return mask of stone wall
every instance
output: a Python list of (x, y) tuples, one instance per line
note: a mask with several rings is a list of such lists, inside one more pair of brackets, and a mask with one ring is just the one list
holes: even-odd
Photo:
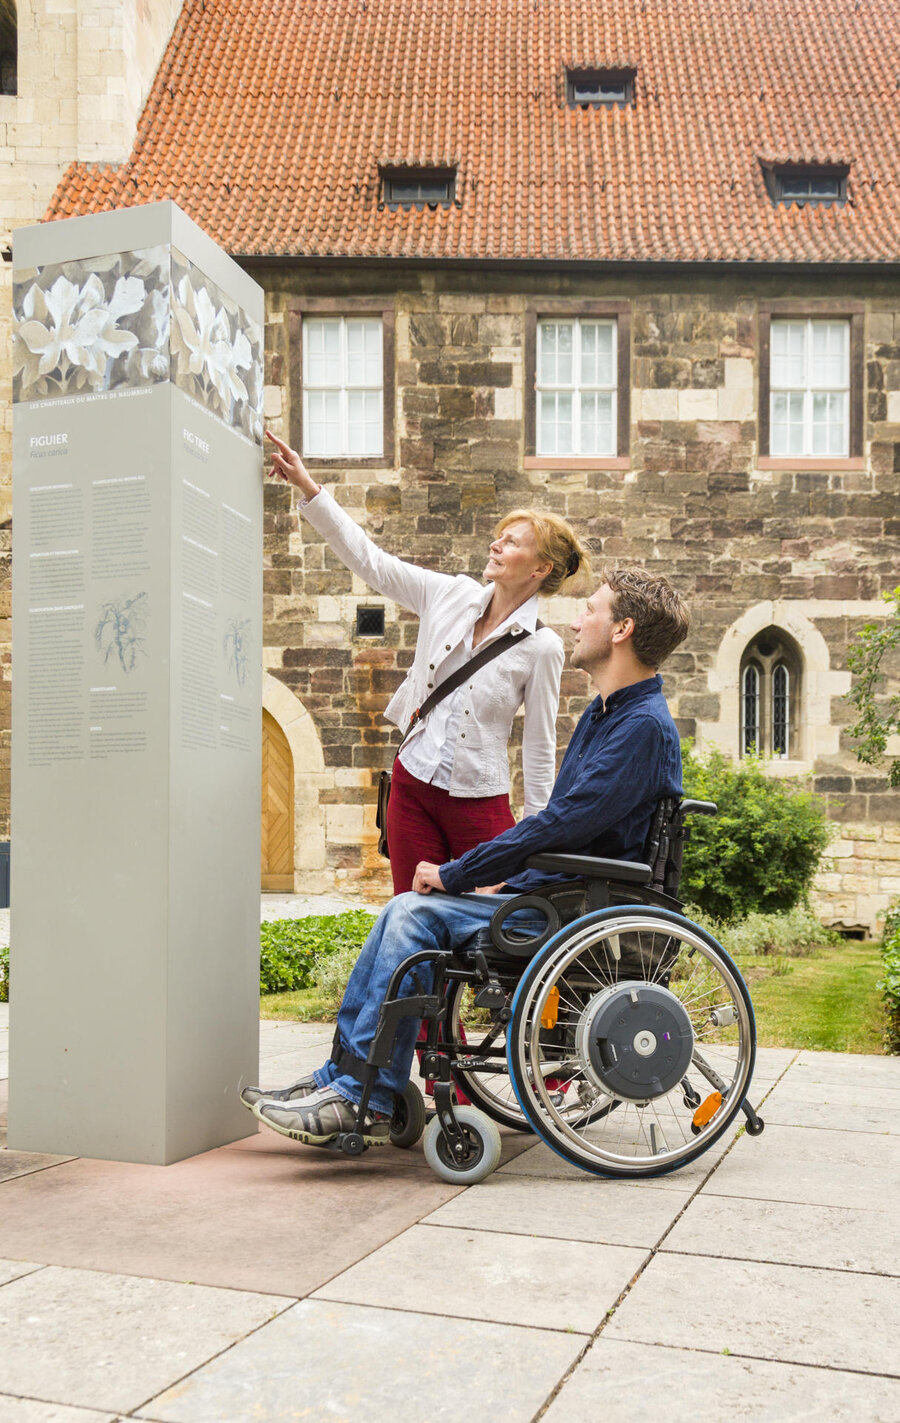
[[(757, 443), (757, 315), (759, 299), (776, 296), (817, 297), (829, 290), (823, 281), (664, 273), (658, 278), (583, 279), (531, 272), (456, 275), (385, 269), (284, 272), (254, 270), (269, 292), (267, 417), (275, 431), (291, 434), (289, 309), (296, 296), (392, 295), (396, 303), (396, 449), (381, 469), (321, 469), (342, 504), (385, 548), (448, 572), (479, 574), (496, 516), (519, 503), (539, 504), (571, 518), (586, 537), (596, 563), (635, 559), (669, 574), (691, 601), (696, 619), (690, 639), (665, 668), (667, 692), (682, 734), (737, 752), (736, 683), (722, 678), (748, 618), (769, 618), (790, 629), (804, 653), (803, 740), (796, 758), (773, 767), (774, 773), (812, 776), (840, 830), (821, 878), (819, 903), (832, 921), (869, 928), (897, 888), (897, 800), (882, 776), (857, 764), (846, 734), (847, 642), (864, 622), (883, 613), (879, 594), (896, 582), (900, 448), (900, 322), (900, 285), (858, 279), (841, 293), (866, 302), (867, 403), (863, 467), (785, 470), (760, 467)], [(285, 487), (267, 491), (265, 594), (266, 669), (290, 687), (314, 719), (335, 785), (324, 793), (327, 860), (340, 881), (383, 883), (384, 869), (374, 849), (374, 780), (390, 758), (391, 734), (379, 714), (411, 661), (417, 622), (388, 603), (384, 640), (355, 638), (356, 606), (377, 601), (303, 522)], [(540, 468), (523, 458), (526, 304), (563, 296), (629, 299), (633, 326), (630, 466), (599, 460), (594, 467)], [(561, 748), (588, 697), (584, 674), (565, 671), (560, 721)], [(562, 597), (549, 601), (541, 616), (564, 633), (579, 603)]]

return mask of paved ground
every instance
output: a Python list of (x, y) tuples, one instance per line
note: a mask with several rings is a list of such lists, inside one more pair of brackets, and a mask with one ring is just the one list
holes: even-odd
[[(530, 1138), (506, 1134), (502, 1167), (489, 1181), (465, 1191), (442, 1183), (426, 1167), (420, 1149), (372, 1151), (355, 1164), (307, 1149), (268, 1132), (166, 1169), (0, 1151), (0, 1423), (107, 1423), (127, 1417), (167, 1423), (280, 1423), (295, 1419), (389, 1423), (483, 1417), (497, 1423), (540, 1418), (556, 1423), (659, 1418), (900, 1420), (900, 1230), (895, 1198), (900, 1156), (900, 1059), (763, 1051), (755, 1085), (768, 1126), (761, 1139), (739, 1136), (674, 1176), (649, 1184), (606, 1182), (579, 1174)], [(281, 1083), (320, 1061), (332, 1035), (327, 1026), (262, 1023), (261, 1079)], [(5, 1076), (6, 1005), (0, 1005), (0, 1079)], [(0, 1140), (4, 1147), (6, 1081), (0, 1081)]]

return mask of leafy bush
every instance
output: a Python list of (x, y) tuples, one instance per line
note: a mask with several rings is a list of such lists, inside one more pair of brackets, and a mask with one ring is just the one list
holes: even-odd
[(886, 1015), (885, 1034), (885, 1046), (888, 1053), (900, 1055), (900, 901), (889, 912), (886, 919), (882, 944), (882, 976), (877, 985), (881, 992)]
[(825, 927), (808, 907), (800, 905), (784, 913), (752, 913), (733, 923), (710, 922), (695, 906), (686, 906), (685, 914), (706, 925), (731, 956), (754, 955), (800, 957), (808, 954), (817, 946), (840, 943), (841, 939), (835, 930)]
[(781, 913), (806, 900), (818, 863), (832, 833), (821, 800), (795, 783), (765, 776), (760, 760), (749, 757), (736, 764), (715, 748), (702, 759), (695, 756), (689, 743), (684, 746), (684, 781), (686, 797), (717, 802), (717, 817), (690, 816), (690, 837), (685, 847), (681, 897), (720, 921), (730, 922), (754, 912)]
[[(850, 736), (857, 739), (856, 755), (860, 762), (876, 766), (886, 753), (889, 738), (900, 729), (900, 693), (889, 694), (889, 674), (897, 670), (900, 647), (900, 585), (892, 591), (883, 593), (884, 601), (892, 607), (884, 620), (867, 624), (858, 635), (856, 642), (848, 654), (848, 665), (855, 677), (854, 683), (846, 698), (857, 711), (857, 721), (849, 729)], [(894, 756), (888, 769), (890, 786), (900, 786), (900, 756)]]
[(0, 945), (0, 1002), (4, 1002), (9, 1001), (9, 947)]
[(350, 951), (357, 955), (374, 921), (374, 916), (362, 910), (351, 910), (338, 915), (315, 916), (302, 919), (267, 921), (260, 926), (260, 989), (263, 994), (282, 992), (310, 987), (314, 980), (314, 962), (326, 960), (339, 951)]
[(348, 940), (340, 945), (331, 953), (316, 956), (313, 967), (313, 981), (322, 998), (327, 1009), (335, 1013), (341, 1003), (348, 980), (359, 954), (361, 943), (356, 944)]

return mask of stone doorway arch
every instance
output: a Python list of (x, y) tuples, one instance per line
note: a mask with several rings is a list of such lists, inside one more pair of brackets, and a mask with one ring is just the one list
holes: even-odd
[[(273, 779), (268, 789), (269, 814), (274, 820), (290, 818), (287, 826), (282, 823), (276, 826), (282, 868), (275, 873), (279, 883), (271, 888), (282, 892), (320, 892), (327, 888), (324, 812), (320, 803), (320, 791), (333, 785), (333, 773), (326, 771), (321, 744), (312, 717), (292, 691), (270, 673), (264, 672), (262, 689), (264, 757), (263, 768), (263, 816), (267, 813), (267, 769)], [(285, 864), (285, 830), (289, 832), (291, 848)], [(271, 765), (266, 764), (266, 739)], [(262, 842), (266, 845), (266, 830), (264, 826)], [(264, 892), (270, 886), (263, 881)]]

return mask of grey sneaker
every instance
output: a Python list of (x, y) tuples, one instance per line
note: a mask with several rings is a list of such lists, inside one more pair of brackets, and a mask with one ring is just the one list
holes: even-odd
[[(342, 1133), (356, 1130), (357, 1108), (330, 1088), (324, 1088), (312, 1097), (291, 1104), (263, 1099), (257, 1102), (253, 1109), (254, 1115), (263, 1123), (282, 1135), (312, 1145), (326, 1145)], [(366, 1146), (387, 1145), (390, 1139), (391, 1120), (389, 1116), (369, 1110), (365, 1115), (362, 1136)]]
[(240, 1093), (241, 1100), (251, 1111), (256, 1103), (261, 1100), (286, 1102), (301, 1099), (315, 1093), (320, 1090), (313, 1075), (308, 1074), (287, 1087), (279, 1089), (264, 1089), (258, 1086), (247, 1086)]

